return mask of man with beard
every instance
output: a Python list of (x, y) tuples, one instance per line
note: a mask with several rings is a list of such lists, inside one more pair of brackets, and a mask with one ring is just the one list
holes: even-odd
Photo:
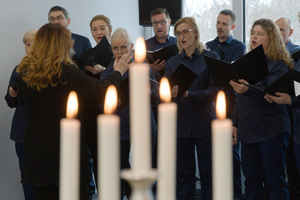
[[(230, 63), (237, 60), (245, 54), (246, 46), (245, 44), (233, 38), (232, 33), (233, 30), (236, 26), (235, 22), (236, 16), (231, 10), (225, 9), (220, 12), (217, 18), (216, 28), (217, 30), (217, 37), (213, 40), (206, 43), (206, 45), (211, 51), (215, 51), (219, 54), (221, 59), (225, 61)], [(239, 144), (233, 146), (234, 168), (234, 198), (239, 199), (241, 195), (241, 172), (239, 150)], [(225, 90), (226, 95), (227, 111), (227, 117), (230, 118), (233, 110), (234, 103), (235, 99), (235, 93), (231, 90)]]

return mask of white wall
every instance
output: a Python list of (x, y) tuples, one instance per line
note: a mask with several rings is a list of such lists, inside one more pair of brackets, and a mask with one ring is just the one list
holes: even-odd
[(98, 14), (103, 14), (110, 18), (113, 28), (113, 32), (117, 27), (122, 27), (128, 30), (132, 40), (135, 41), (137, 37), (143, 35), (143, 28), (139, 26), (138, 17), (138, 0), (129, 0), (125, 1), (121, 0), (89, 0), (85, 1), (79, 0), (66, 0), (62, 1), (56, 0), (25, 0), (15, 0), (11, 1), (5, 0), (1, 1), (0, 25), (1, 29), (0, 34), (0, 199), (19, 200), (24, 199), (20, 182), (20, 177), (17, 159), (14, 148), (14, 142), (9, 139), (11, 121), (14, 110), (9, 108), (4, 100), (10, 76), (13, 69), (20, 61), (25, 54), (24, 47), (22, 40), (23, 34), (31, 28), (38, 28), (48, 22), (47, 15), (50, 7), (57, 5), (64, 7), (68, 10), (71, 19), (71, 23), (69, 27), (71, 31), (85, 36), (89, 38), (93, 47), (95, 43), (91, 35), (89, 27), (89, 23), (92, 17)]

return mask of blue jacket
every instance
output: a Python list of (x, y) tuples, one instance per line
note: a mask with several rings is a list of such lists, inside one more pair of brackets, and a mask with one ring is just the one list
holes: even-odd
[[(120, 117), (121, 121), (121, 140), (126, 141), (130, 140), (130, 114), (129, 116), (130, 110), (129, 103), (127, 103), (127, 104), (121, 107), (117, 108), (117, 113)], [(153, 106), (157, 104), (159, 99), (158, 88), (158, 84), (152, 81), (151, 82), (151, 106)], [(109, 76), (114, 70), (113, 66), (114, 62), (113, 60), (108, 66), (102, 73), (100, 79), (101, 80), (103, 80)], [(155, 137), (155, 134), (157, 130), (157, 127), (155, 122), (153, 112), (151, 108), (151, 127), (152, 137)], [(155, 81), (155, 77), (153, 73), (150, 68), (150, 78)], [(127, 76), (128, 78), (128, 70), (122, 77), (122, 82)]]
[[(250, 143), (254, 143), (274, 138), (284, 133), (290, 133), (291, 131), (290, 123), (286, 105), (280, 105), (276, 103), (268, 103), (264, 98), (265, 93), (256, 90), (250, 87), (247, 92), (243, 94), (238, 95), (236, 99), (236, 103), (234, 107), (234, 111), (232, 117), (233, 121), (233, 125), (238, 128), (238, 140), (242, 142)], [(265, 78), (255, 85), (264, 89), (288, 71), (288, 67), (282, 60), (274, 61), (267, 60), (267, 62), (269, 73)]]
[(72, 38), (74, 41), (74, 43), (73, 48), (77, 56), (80, 57), (81, 54), (86, 51), (92, 48), (91, 44), (88, 38), (85, 37), (77, 34), (72, 33)]
[(213, 80), (209, 72), (205, 61), (203, 55), (219, 58), (217, 53), (204, 50), (203, 54), (199, 54), (197, 48), (192, 55), (192, 58), (186, 56), (184, 50), (182, 53), (172, 57), (167, 61), (165, 72), (165, 76), (169, 78), (181, 62), (183, 63), (199, 75), (198, 76), (188, 89), (188, 97), (186, 98), (180, 97), (175, 100), (178, 106), (177, 119), (177, 136), (180, 138), (197, 138), (211, 136), (211, 121), (216, 118), (215, 107), (214, 101), (216, 100), (218, 89), (215, 85)]
[[(10, 139), (11, 139), (16, 142), (21, 143), (25, 142), (24, 141), (24, 132), (26, 124), (26, 110), (24, 106), (18, 103), (17, 97), (14, 98), (9, 95), (9, 87), (11, 86), (8, 86), (7, 93), (5, 96), (5, 101), (6, 99), (7, 105), (11, 108), (16, 108), (14, 113), (11, 126)], [(13, 71), (10, 78), (10, 81), (19, 82), (19, 76), (17, 72), (16, 73), (17, 66), (16, 66)]]
[(290, 53), (292, 55), (298, 51), (300, 50), (300, 46), (298, 45), (293, 44), (290, 39), (289, 41), (286, 45), (286, 48)]

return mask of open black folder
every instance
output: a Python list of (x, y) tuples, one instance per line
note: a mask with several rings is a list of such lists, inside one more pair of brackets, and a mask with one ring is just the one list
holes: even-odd
[(171, 87), (171, 89), (176, 85), (178, 85), (178, 97), (182, 97), (183, 96), (185, 92), (198, 76), (198, 74), (196, 73), (184, 64), (182, 63), (180, 63), (180, 64), (171, 75), (169, 78), (169, 82)]
[(300, 50), (296, 52), (291, 56), (292, 58), (295, 62), (296, 63), (300, 58)]
[(149, 63), (153, 63), (154, 62), (158, 59), (160, 59), (160, 61), (164, 60), (166, 61), (171, 57), (177, 54), (178, 54), (179, 51), (177, 45), (174, 45), (159, 49), (158, 49), (154, 51), (147, 51), (146, 54), (146, 58), (148, 59)]
[(253, 85), (247, 85), (251, 88), (256, 89), (265, 93), (268, 93), (274, 95), (276, 91), (277, 92), (281, 92), (290, 94), (295, 95), (294, 82), (295, 81), (300, 83), (300, 71), (293, 69), (291, 69), (283, 75), (278, 79), (271, 84), (266, 88), (261, 88), (257, 86)]
[(90, 66), (94, 65), (99, 64), (102, 66), (108, 66), (112, 60), (113, 56), (113, 55), (110, 43), (108, 41), (105, 36), (104, 36), (98, 44), (98, 45), (93, 48), (88, 55), (84, 56), (79, 57), (81, 58), (76, 59), (76, 64), (80, 67), (82, 68), (88, 65)]
[(233, 63), (229, 63), (218, 59), (203, 55), (206, 63), (214, 81), (217, 86), (222, 87), (228, 88), (232, 88), (229, 83), (230, 80), (237, 81), (238, 83), (238, 79), (244, 79), (249, 82), (252, 86), (261, 80), (269, 73), (267, 64), (266, 59), (262, 45), (260, 45)]

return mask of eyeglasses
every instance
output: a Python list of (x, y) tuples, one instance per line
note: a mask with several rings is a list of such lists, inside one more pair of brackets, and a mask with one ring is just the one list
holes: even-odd
[(97, 33), (98, 31), (103, 32), (109, 28), (106, 27), (100, 27), (99, 29), (97, 28), (93, 28), (90, 30), (94, 33)]
[(55, 20), (59, 22), (63, 21), (64, 19), (65, 18), (61, 15), (55, 18), (53, 17), (51, 17), (48, 19), (50, 23), (51, 22), (55, 22)]
[(175, 32), (175, 35), (177, 38), (181, 36), (181, 35), (185, 36), (190, 32), (194, 30), (195, 29), (186, 29), (181, 32), (179, 31)]
[(167, 20), (155, 21), (152, 22), (153, 27), (154, 26), (158, 26), (160, 24), (162, 26), (166, 25), (166, 24), (169, 20), (168, 18)]
[(112, 50), (115, 52), (120, 52), (118, 51), (125, 52), (127, 50), (129, 49), (127, 49), (130, 44), (129, 42), (129, 44), (121, 46), (120, 47), (116, 46), (112, 47)]

